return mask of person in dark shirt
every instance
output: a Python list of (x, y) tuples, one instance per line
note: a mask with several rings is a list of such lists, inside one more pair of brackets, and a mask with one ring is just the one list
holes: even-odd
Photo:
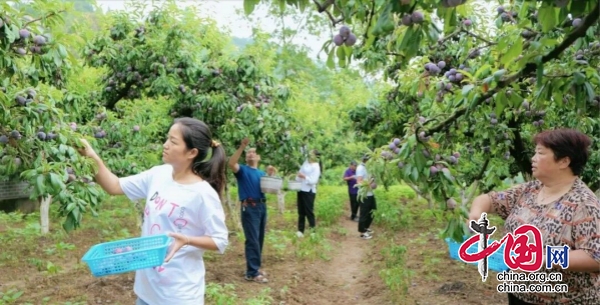
[(261, 264), (261, 258), (264, 240), (267, 217), (266, 195), (262, 192), (260, 185), (261, 177), (265, 176), (265, 172), (257, 168), (261, 157), (254, 148), (248, 148), (245, 155), (247, 165), (241, 165), (237, 163), (250, 141), (246, 138), (241, 141), (241, 145), (229, 160), (228, 164), (237, 179), (239, 199), (241, 203), (241, 215), (242, 225), (246, 239), (245, 244), (245, 253), (247, 269), (245, 276), (245, 280), (263, 283), (267, 283), (266, 274), (260, 270)]
[(351, 161), (349, 166), (344, 175), (343, 179), (347, 182), (348, 188), (348, 192), (350, 200), (350, 204), (351, 212), (350, 220), (358, 222), (358, 217), (357, 212), (358, 214), (359, 205), (357, 200), (358, 188), (355, 188), (356, 180), (356, 175), (355, 177), (357, 164), (355, 161)]

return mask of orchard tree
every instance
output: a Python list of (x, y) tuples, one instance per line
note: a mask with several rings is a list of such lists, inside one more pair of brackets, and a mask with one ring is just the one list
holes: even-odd
[[(357, 127), (372, 137), (387, 136), (387, 143), (378, 142), (370, 162), (376, 177), (376, 184), (364, 183), (361, 193), (378, 183), (385, 186), (395, 181), (406, 182), (441, 206), (452, 211), (444, 235), (460, 240), (468, 232), (464, 224), (468, 204), (476, 193), (501, 184), (503, 179), (521, 173), (526, 176), (530, 173), (531, 139), (536, 132), (557, 127), (576, 127), (594, 138), (593, 155), (583, 175), (584, 181), (593, 188), (599, 188), (600, 140), (597, 131), (600, 127), (599, 108), (600, 77), (598, 71), (600, 51), (598, 21), (600, 10), (598, 1), (545, 0), (541, 1), (500, 1), (491, 16), (479, 13), (489, 2), (441, 0), (353, 1), (333, 0), (324, 1), (314, 0), (273, 0), (282, 5), (293, 5), (303, 8), (311, 6), (327, 15), (338, 32), (322, 48), (329, 56), (329, 66), (337, 56), (337, 65), (343, 67), (352, 61), (359, 61), (363, 69), (372, 72), (383, 71), (386, 79), (394, 83), (394, 87), (376, 102), (356, 109), (353, 114)], [(259, 0), (245, 0), (246, 11), (250, 13)]]
[[(357, 140), (347, 113), (357, 105), (361, 105), (373, 97), (373, 90), (358, 71), (348, 70), (333, 71), (311, 58), (308, 47), (293, 42), (299, 40), (303, 34), (300, 28), (312, 35), (317, 35), (326, 28), (328, 19), (314, 10), (303, 14), (296, 8), (271, 4), (267, 10), (267, 16), (244, 16), (249, 24), (259, 24), (263, 22), (273, 22), (277, 28), (267, 34), (258, 29), (253, 29), (253, 43), (245, 48), (246, 53), (261, 56), (266, 69), (271, 75), (285, 84), (290, 90), (289, 106), (293, 111), (295, 117), (302, 118), (291, 134), (299, 139), (303, 148), (320, 150), (322, 154), (322, 162), (325, 169), (323, 179), (342, 183), (340, 170), (365, 152), (367, 146)], [(292, 168), (292, 174), (296, 173), (299, 168)], [(332, 167), (339, 170), (332, 171)]]
[(91, 163), (81, 159), (74, 147), (79, 147), (79, 134), (75, 133), (69, 125), (70, 117), (78, 112), (78, 106), (65, 97), (68, 93), (65, 88), (69, 79), (73, 74), (73, 65), (66, 43), (72, 38), (61, 31), (63, 17), (68, 13), (67, 7), (60, 2), (37, 1), (27, 4), (17, 2), (12, 6), (5, 2), (0, 5), (0, 176), (4, 181), (13, 180), (22, 180), (31, 186), (30, 199), (41, 201), (41, 221), (42, 233), (47, 233), (49, 229), (48, 213), (51, 201), (59, 204), (58, 212), (61, 217), (66, 216), (63, 225), (64, 230), (69, 231), (79, 226), (85, 211), (94, 212), (102, 197), (98, 189), (91, 182), (93, 169)]
[[(212, 128), (215, 139), (223, 143), (228, 155), (233, 154), (242, 139), (248, 137), (261, 155), (264, 163), (273, 164), (285, 172), (298, 169), (300, 157), (299, 145), (292, 132), (297, 124), (287, 104), (290, 94), (288, 88), (269, 75), (263, 67), (262, 54), (245, 54), (234, 49), (230, 37), (219, 29), (213, 20), (199, 18), (196, 10), (190, 7), (179, 9), (173, 1), (153, 7), (146, 16), (143, 12), (147, 7), (142, 3), (137, 3), (131, 12), (112, 12), (107, 16), (108, 21), (95, 37), (89, 41), (83, 51), (88, 65), (106, 71), (101, 80), (101, 90), (91, 93), (90, 97), (103, 107), (81, 120), (89, 126), (85, 133), (94, 136), (101, 147), (109, 167), (119, 174), (131, 174), (148, 167), (131, 160), (143, 153), (159, 155), (169, 125), (174, 118), (183, 116), (194, 117), (206, 122)], [(151, 121), (162, 122), (151, 127), (127, 119), (125, 108), (135, 102), (142, 106), (141, 100), (147, 102), (148, 117)], [(230, 213), (235, 214), (234, 202), (228, 198)]]

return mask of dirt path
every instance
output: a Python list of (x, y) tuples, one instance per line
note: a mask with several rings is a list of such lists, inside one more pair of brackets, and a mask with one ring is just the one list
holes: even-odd
[(372, 240), (364, 240), (358, 237), (357, 227), (358, 223), (344, 218), (341, 223), (348, 233), (344, 237), (339, 243), (335, 255), (324, 270), (325, 278), (329, 287), (336, 290), (340, 294), (335, 301), (336, 303), (347, 304), (364, 304), (364, 296), (367, 295), (365, 283), (370, 269), (365, 262), (365, 258)]
[(312, 264), (300, 273), (301, 280), (292, 291), (292, 302), (287, 304), (306, 304), (337, 305), (390, 304), (385, 299), (384, 293), (386, 288), (377, 274), (377, 270), (369, 259), (372, 252), (374, 239), (368, 240), (361, 239), (357, 230), (358, 223), (350, 220), (345, 216), (340, 220), (340, 224), (345, 230), (347, 234), (340, 234), (335, 240), (330, 261), (319, 261)]

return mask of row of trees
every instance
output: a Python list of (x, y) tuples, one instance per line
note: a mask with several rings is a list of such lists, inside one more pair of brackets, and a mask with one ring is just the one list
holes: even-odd
[[(337, 156), (344, 152), (332, 147), (345, 147), (349, 123), (335, 124), (336, 114), (331, 112), (342, 98), (338, 96), (340, 90), (349, 90), (348, 86), (361, 85), (358, 74), (344, 73), (339, 77), (308, 59), (306, 53), (289, 45), (284, 52), (274, 52), (278, 47), (263, 34), (257, 33), (254, 42), (241, 51), (232, 44), (231, 39), (213, 20), (202, 18), (192, 8), (179, 9), (174, 1), (150, 7), (145, 2), (131, 2), (133, 8), (126, 12), (113, 12), (105, 15), (99, 10), (92, 10), (78, 2), (34, 1), (28, 4), (0, 4), (0, 78), (2, 85), (0, 96), (0, 176), (8, 180), (24, 179), (32, 186), (31, 199), (41, 199), (45, 212), (52, 201), (59, 205), (60, 216), (64, 218), (63, 228), (68, 231), (79, 227), (86, 212), (98, 213), (104, 193), (91, 181), (95, 170), (90, 162), (80, 157), (76, 150), (82, 137), (89, 139), (110, 168), (119, 176), (134, 174), (160, 163), (161, 147), (173, 117), (190, 116), (206, 121), (231, 155), (241, 139), (248, 136), (262, 155), (264, 163), (274, 164), (284, 173), (296, 172), (303, 159), (299, 146), (323, 149), (328, 146)], [(333, 84), (327, 97), (316, 95), (313, 86), (320, 83), (320, 90)], [(329, 139), (334, 135), (345, 140), (336, 142)], [(43, 231), (48, 231), (47, 218), (43, 222)], [(330, 103), (324, 108), (320, 105), (325, 99)]]
[[(374, 158), (370, 161), (379, 182), (386, 185), (400, 181), (410, 184), (420, 193), (443, 208), (454, 211), (444, 234), (460, 240), (466, 231), (462, 219), (466, 214), (466, 205), (475, 194), (500, 185), (505, 178), (531, 174), (532, 137), (535, 133), (544, 129), (560, 127), (576, 127), (594, 138), (591, 161), (583, 174), (583, 180), (594, 189), (600, 188), (600, 119), (599, 96), (600, 32), (598, 24), (599, 6), (598, 1), (519, 0), (508, 2), (499, 1), (491, 13), (485, 12), (490, 3), (486, 1), (407, 0), (389, 1), (359, 0), (355, 1), (333, 0), (245, 0), (246, 13), (251, 14), (259, 3), (295, 7), (300, 10), (315, 10), (330, 19), (333, 40), (324, 43), (323, 50), (339, 68), (358, 61), (362, 71), (373, 73), (383, 71), (385, 79), (394, 84), (392, 89), (366, 105), (360, 105), (351, 111), (350, 116), (357, 131), (374, 149)], [(353, 47), (335, 45), (334, 33), (346, 25), (359, 39)]]

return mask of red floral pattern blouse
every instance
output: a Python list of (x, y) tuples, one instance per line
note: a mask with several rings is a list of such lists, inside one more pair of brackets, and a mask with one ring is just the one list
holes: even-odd
[[(523, 224), (529, 224), (537, 226), (541, 232), (544, 245), (559, 246), (568, 245), (571, 252), (575, 250), (583, 250), (600, 264), (600, 202), (593, 192), (586, 186), (584, 182), (577, 178), (571, 189), (562, 197), (551, 203), (543, 205), (536, 204), (537, 196), (542, 186), (541, 182), (535, 181), (524, 183), (513, 187), (505, 191), (489, 192), (495, 212), (505, 221), (505, 232), (512, 232)], [(544, 267), (537, 272), (561, 272), (563, 276), (562, 284), (568, 284), (568, 293), (514, 293), (518, 298), (524, 301), (535, 304), (600, 304), (600, 271), (592, 273), (566, 271), (556, 266), (552, 269), (548, 270)]]

